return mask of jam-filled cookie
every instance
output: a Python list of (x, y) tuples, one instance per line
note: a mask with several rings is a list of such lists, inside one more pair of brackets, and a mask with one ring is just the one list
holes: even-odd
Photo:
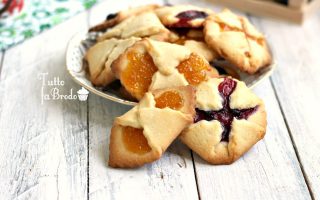
[(106, 39), (113, 38), (128, 38), (133, 36), (136, 37), (144, 37), (161, 34), (165, 34), (165, 33), (169, 32), (169, 30), (165, 28), (158, 18), (155, 13), (151, 12), (144, 12), (140, 14), (135, 16), (131, 16), (112, 28), (107, 30), (104, 34), (99, 37), (98, 36), (98, 41), (102, 41)]
[(215, 77), (219, 75), (216, 70), (210, 66), (208, 62), (201, 56), (192, 52), (187, 48), (180, 45), (157, 41), (149, 39), (144, 39), (137, 42), (131, 47), (126, 50), (111, 66), (112, 70), (118, 79), (120, 79), (121, 83), (131, 95), (140, 100), (147, 91), (169, 87), (191, 85), (196, 86), (209, 77)]
[(199, 84), (196, 93), (196, 115), (194, 119), (194, 123), (184, 130), (180, 137), (182, 141), (205, 160), (212, 164), (229, 164), (235, 161), (251, 148), (256, 143), (264, 137), (266, 130), (266, 114), (263, 101), (250, 91), (243, 82), (227, 77), (225, 78), (213, 78)]
[(155, 10), (155, 12), (158, 16), (163, 24), (168, 27), (175, 28), (195, 28), (202, 27), (204, 21), (207, 16), (213, 13), (211, 10), (207, 9), (200, 8), (192, 5), (177, 5), (173, 6), (167, 6), (161, 7)]
[(166, 149), (181, 132), (184, 128), (193, 122), (195, 105), (195, 94), (192, 86), (181, 86), (183, 87), (168, 88), (164, 90), (158, 90), (146, 93), (140, 103), (122, 116), (115, 119), (111, 132), (109, 151), (109, 166), (114, 167), (129, 168), (136, 167), (158, 160)]
[(131, 46), (136, 42), (140, 40), (140, 38), (136, 38), (132, 37), (124, 40), (120, 39), (114, 39), (114, 38), (97, 43), (88, 50), (85, 56), (85, 58), (88, 62), (90, 78), (91, 82), (96, 86), (105, 86), (116, 79), (110, 67), (114, 60), (118, 58), (127, 48)]
[(261, 68), (271, 63), (271, 56), (268, 49), (264, 36), (258, 31), (255, 28), (246, 18), (238, 16), (228, 10), (225, 10), (218, 14), (209, 16), (206, 20), (204, 24), (204, 28), (205, 40), (211, 48), (212, 48), (222, 57), (230, 62), (236, 66), (241, 70), (252, 74), (256, 72)]
[(130, 8), (126, 10), (120, 11), (118, 13), (114, 13), (110, 14), (106, 17), (106, 20), (99, 24), (89, 29), (89, 32), (100, 32), (105, 31), (109, 28), (114, 26), (115, 25), (132, 16), (135, 16), (145, 12), (149, 12), (154, 10), (155, 9), (160, 7), (159, 5), (151, 4), (152, 5), (147, 5), (136, 7)]

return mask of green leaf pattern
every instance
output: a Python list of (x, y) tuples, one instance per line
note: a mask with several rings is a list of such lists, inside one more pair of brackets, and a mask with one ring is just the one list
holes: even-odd
[(43, 31), (48, 29), (62, 22), (80, 12), (93, 6), (98, 0), (25, 0), (24, 3), (25, 4), (21, 12), (13, 16), (4, 17), (0, 18), (0, 51), (4, 50), (10, 47), (36, 35)]

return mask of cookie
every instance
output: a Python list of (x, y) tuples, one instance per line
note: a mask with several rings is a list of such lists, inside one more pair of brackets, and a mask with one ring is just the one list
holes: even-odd
[(205, 80), (209, 77), (215, 77), (219, 75), (216, 70), (210, 66), (208, 62), (201, 56), (192, 52), (187, 48), (180, 45), (157, 41), (149, 39), (143, 39), (126, 50), (111, 66), (112, 70), (118, 79), (120, 79), (121, 83), (131, 95), (140, 100), (146, 92), (157, 89), (161, 89), (169, 87), (191, 85), (196, 86), (201, 82)]
[(140, 40), (140, 38), (136, 38), (132, 37), (132, 38), (122, 40), (120, 39), (114, 39), (114, 38), (97, 43), (88, 50), (85, 56), (85, 58), (88, 62), (90, 78), (91, 82), (96, 86), (105, 86), (116, 79), (112, 72), (110, 67), (114, 60), (118, 58), (127, 48), (131, 46), (136, 42)]
[(264, 36), (258, 31), (254, 27), (246, 18), (238, 16), (227, 9), (218, 14), (209, 16), (206, 20), (204, 24), (204, 28), (205, 40), (209, 46), (215, 50), (219, 55), (231, 63), (236, 66), (241, 70), (246, 72), (250, 74), (253, 74), (259, 70), (259, 69), (268, 65), (271, 63), (271, 56), (266, 43)]
[(195, 28), (202, 27), (205, 19), (208, 15), (212, 14), (212, 10), (200, 8), (192, 5), (176, 5), (174, 6), (166, 6), (155, 9), (155, 12), (158, 16), (163, 24), (168, 27), (181, 28)]
[(100, 32), (105, 31), (109, 28), (114, 26), (115, 25), (132, 16), (135, 16), (140, 14), (144, 12), (149, 12), (154, 10), (155, 9), (160, 7), (159, 5), (151, 4), (152, 5), (147, 5), (131, 8), (130, 8), (126, 10), (120, 11), (117, 13), (113, 13), (108, 15), (105, 21), (89, 29), (89, 32)]
[(141, 166), (159, 159), (168, 147), (184, 128), (192, 123), (194, 115), (195, 99), (194, 89), (190, 86), (185, 86), (150, 92), (146, 93), (140, 103), (122, 116), (115, 119), (111, 132), (109, 150), (109, 166), (113, 167), (130, 168)]
[(266, 114), (263, 101), (250, 91), (243, 82), (228, 77), (226, 78), (213, 78), (199, 84), (196, 93), (196, 116), (194, 119), (194, 123), (184, 130), (180, 137), (182, 141), (202, 158), (212, 164), (229, 164), (235, 161), (251, 148), (252, 146), (264, 137), (266, 130)]
[(152, 12), (145, 12), (136, 16), (131, 16), (112, 28), (107, 30), (104, 34), (99, 37), (98, 36), (98, 41), (102, 41), (106, 39), (113, 38), (123, 38), (121, 39), (132, 37), (145, 37), (155, 35), (157, 34), (169, 32), (169, 30), (164, 27), (156, 15)]

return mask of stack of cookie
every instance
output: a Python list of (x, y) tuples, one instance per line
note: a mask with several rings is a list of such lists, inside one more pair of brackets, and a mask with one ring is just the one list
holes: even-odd
[(136, 167), (157, 160), (177, 136), (187, 145), (204, 159), (213, 164), (229, 164), (236, 160), (247, 151), (258, 141), (263, 138), (266, 130), (266, 115), (263, 101), (251, 92), (243, 82), (230, 77), (221, 76), (212, 64), (216, 60), (223, 59), (245, 72), (252, 74), (257, 72), (261, 68), (270, 64), (271, 58), (264, 36), (254, 28), (246, 18), (238, 16), (228, 10), (224, 10), (220, 13), (214, 13), (210, 10), (188, 5), (166, 6), (148, 5), (108, 15), (106, 21), (88, 30), (100, 33), (96, 44), (89, 49), (85, 57), (89, 67), (89, 75), (92, 82), (95, 86), (104, 87), (116, 80), (120, 80), (121, 84), (130, 97), (139, 101), (138, 105), (122, 116), (115, 120), (111, 133), (110, 146), (109, 165), (115, 167)]

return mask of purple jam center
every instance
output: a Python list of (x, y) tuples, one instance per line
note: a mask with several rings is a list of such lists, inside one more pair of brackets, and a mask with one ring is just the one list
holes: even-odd
[(179, 18), (179, 21), (174, 24), (173, 27), (190, 27), (191, 25), (189, 23), (190, 20), (202, 18), (205, 18), (209, 15), (206, 12), (194, 10), (188, 10), (190, 11), (185, 11), (178, 14), (175, 17)]
[(221, 96), (223, 100), (223, 107), (221, 110), (217, 111), (204, 111), (196, 108), (196, 115), (194, 121), (195, 123), (202, 120), (210, 121), (213, 120), (217, 120), (222, 124), (223, 128), (222, 136), (221, 141), (224, 141), (229, 142), (229, 137), (231, 129), (231, 127), (234, 117), (239, 120), (244, 119), (248, 119), (249, 116), (253, 114), (257, 110), (258, 106), (254, 107), (255, 108), (241, 109), (231, 109), (230, 106), (230, 96), (234, 91), (236, 87), (237, 83), (237, 82), (229, 78), (225, 78), (224, 81), (219, 84), (218, 89)]
[(113, 19), (117, 17), (118, 13), (110, 13), (112, 14), (108, 14), (106, 18), (106, 20), (110, 20)]

